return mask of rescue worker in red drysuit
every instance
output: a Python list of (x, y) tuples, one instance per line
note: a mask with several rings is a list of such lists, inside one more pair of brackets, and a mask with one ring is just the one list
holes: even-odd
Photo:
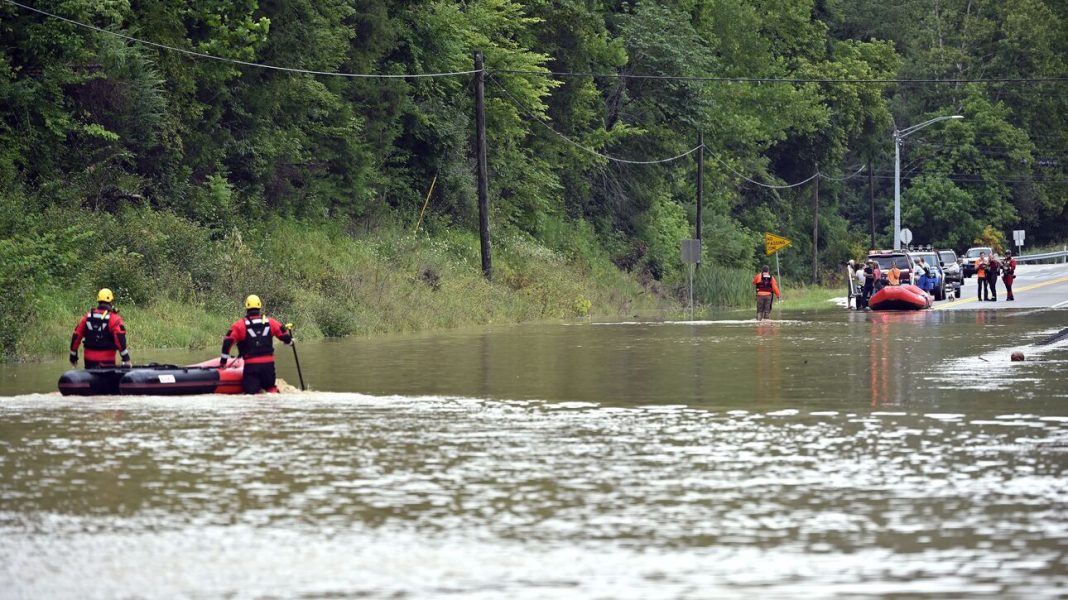
[(236, 343), (240, 357), (244, 359), (243, 374), (243, 391), (248, 394), (256, 394), (262, 391), (277, 393), (273, 343), (273, 338), (277, 338), (287, 345), (291, 345), (293, 341), (292, 333), (283, 325), (273, 318), (261, 315), (262, 303), (258, 295), (249, 295), (245, 301), (246, 316), (234, 323), (224, 338), (220, 360), (220, 367), (225, 366), (230, 357), (231, 346)]
[(752, 281), (756, 289), (757, 301), (757, 320), (760, 321), (769, 318), (773, 304), (772, 293), (776, 297), (781, 298), (780, 292), (775, 278), (771, 276), (769, 267), (765, 265), (760, 273), (755, 276)]
[(1015, 270), (1017, 266), (1017, 262), (1015, 258), (1013, 258), (1011, 251), (1007, 251), (1003, 262), (1001, 263), (1003, 271), (1002, 279), (1006, 289), (1007, 295), (1007, 301), (1014, 301), (1014, 297), (1012, 287), (1015, 277)]
[(86, 369), (112, 367), (116, 365), (115, 354), (117, 350), (120, 354), (123, 367), (130, 367), (130, 356), (127, 344), (125, 325), (117, 310), (113, 308), (114, 294), (109, 288), (100, 289), (97, 296), (98, 306), (84, 314), (73, 332), (70, 350), (69, 362), (73, 366), (77, 364), (79, 347), (83, 341), (85, 345), (84, 356), (84, 365)]

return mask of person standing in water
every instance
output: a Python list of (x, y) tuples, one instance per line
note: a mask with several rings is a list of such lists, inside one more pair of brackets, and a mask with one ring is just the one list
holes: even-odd
[(79, 347), (84, 341), (84, 364), (86, 369), (112, 367), (116, 365), (115, 354), (119, 352), (123, 367), (131, 367), (131, 361), (127, 342), (125, 324), (113, 304), (114, 300), (113, 292), (107, 288), (99, 289), (97, 297), (98, 306), (82, 316), (73, 333), (71, 341), (69, 361), (72, 366), (77, 365)]
[(771, 276), (769, 266), (764, 265), (761, 272), (754, 276), (753, 281), (756, 290), (757, 304), (757, 320), (761, 321), (769, 318), (773, 304), (773, 297), (782, 298), (775, 278)]

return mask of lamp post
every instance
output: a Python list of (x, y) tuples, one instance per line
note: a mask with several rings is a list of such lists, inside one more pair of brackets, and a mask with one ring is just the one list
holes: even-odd
[(895, 124), (895, 129), (893, 133), (893, 138), (895, 146), (895, 176), (894, 195), (895, 199), (894, 212), (894, 249), (897, 250), (901, 248), (901, 244), (900, 233), (901, 229), (900, 214), (900, 152), (903, 138), (921, 129), (938, 122), (953, 119), (961, 119), (965, 117), (959, 115), (946, 116), (938, 117), (902, 130), (898, 130)]

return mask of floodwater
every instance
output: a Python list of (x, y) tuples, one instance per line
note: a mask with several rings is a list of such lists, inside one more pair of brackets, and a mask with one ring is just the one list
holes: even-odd
[[(53, 392), (62, 363), (0, 368), (0, 598), (228, 597), (233, 598), (580, 598), (1065, 597), (1068, 587), (1068, 344), (1031, 345), (1068, 325), (1068, 311), (888, 313), (817, 312), (759, 326), (744, 316), (699, 322), (544, 324), (298, 345), (303, 375), (315, 392), (262, 396), (64, 398)], [(138, 360), (193, 363), (211, 354), (142, 353)], [(296, 385), (291, 350), (279, 348), (279, 374)], [(1028, 355), (1025, 362), (1008, 361), (1016, 348)]]

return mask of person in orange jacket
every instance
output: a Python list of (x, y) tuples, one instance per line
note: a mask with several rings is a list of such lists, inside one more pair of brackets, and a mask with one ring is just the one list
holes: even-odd
[(771, 276), (769, 267), (765, 265), (760, 273), (754, 276), (753, 283), (756, 289), (757, 305), (757, 320), (760, 321), (767, 319), (770, 315), (773, 304), (772, 294), (778, 298), (782, 298), (775, 278)]
[(224, 367), (230, 358), (231, 346), (236, 343), (240, 357), (244, 360), (242, 384), (244, 392), (248, 394), (256, 394), (262, 391), (277, 393), (273, 343), (273, 338), (277, 338), (287, 345), (293, 344), (293, 337), (288, 328), (273, 318), (261, 315), (262, 302), (258, 296), (253, 294), (248, 296), (245, 301), (246, 314), (244, 318), (235, 321), (224, 338), (220, 360), (220, 367)]
[(980, 256), (974, 262), (976, 276), (978, 284), (978, 301), (986, 301), (989, 296), (987, 284), (987, 270), (989, 262), (985, 252), (980, 252)]
[(117, 310), (113, 307), (114, 295), (109, 288), (101, 288), (97, 296), (98, 306), (82, 316), (73, 333), (70, 348), (69, 362), (73, 367), (77, 364), (79, 347), (84, 340), (84, 365), (86, 369), (112, 367), (116, 365), (115, 354), (117, 350), (122, 358), (122, 367), (129, 367), (131, 363), (127, 343), (125, 325)]

